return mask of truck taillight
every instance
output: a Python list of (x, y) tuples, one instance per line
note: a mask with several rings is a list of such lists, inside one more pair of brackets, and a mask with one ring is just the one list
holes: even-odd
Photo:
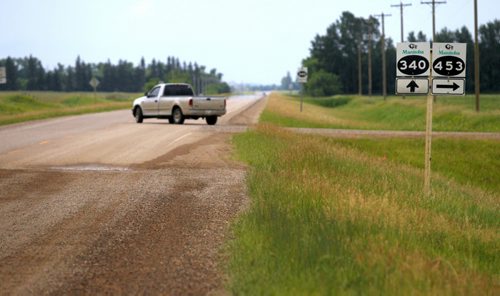
[(193, 105), (193, 99), (190, 99), (189, 102), (189, 106), (192, 107)]

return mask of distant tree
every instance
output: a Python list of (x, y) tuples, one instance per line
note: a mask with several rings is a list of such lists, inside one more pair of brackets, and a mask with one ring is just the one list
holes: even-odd
[(305, 87), (305, 92), (310, 95), (319, 97), (326, 96), (330, 96), (338, 94), (342, 92), (342, 86), (339, 78), (336, 74), (329, 73), (323, 70), (317, 71), (319, 72), (310, 73), (310, 78), (308, 79), (308, 83), (304, 85)]
[[(373, 90), (381, 92), (382, 88), (381, 54), (381, 45), (380, 38), (379, 23), (377, 19), (372, 17), (367, 20), (355, 17), (351, 12), (343, 12), (339, 20), (329, 26), (324, 36), (318, 35), (312, 41), (310, 52), (310, 56), (303, 61), (303, 65), (308, 67), (310, 73), (317, 73), (321, 70), (327, 73), (336, 75), (340, 81), (341, 91), (345, 93), (358, 93), (358, 57), (361, 56), (362, 66), (362, 82), (365, 86), (368, 80), (366, 68), (368, 70), (366, 52), (371, 45), (372, 58)], [(387, 54), (395, 51), (394, 46), (389, 38), (386, 43)], [(390, 69), (391, 64), (387, 58), (388, 83), (392, 77), (388, 74), (395, 69)]]
[(480, 45), (480, 55), (481, 59), (480, 64), (480, 68), (481, 90), (491, 92), (500, 92), (500, 50), (500, 20), (496, 20), (480, 26), (479, 33), (481, 42)]
[(425, 34), (421, 31), (418, 32), (417, 36), (415, 36), (415, 32), (413, 31), (411, 31), (408, 36), (407, 40), (409, 41), (407, 42), (427, 42), (427, 38)]
[(222, 81), (222, 74), (217, 72), (216, 68), (212, 68), (209, 73), (206, 73), (206, 67), (191, 63), (182, 62), (177, 58), (168, 56), (166, 64), (155, 59), (149, 64), (142, 58), (137, 66), (125, 60), (119, 60), (117, 65), (112, 64), (110, 60), (104, 63), (94, 64), (85, 62), (78, 55), (74, 65), (66, 67), (60, 64), (56, 68), (46, 71), (39, 60), (32, 56), (13, 59), (12, 58), (0, 59), (0, 65), (5, 66), (8, 77), (7, 83), (0, 85), (0, 91), (8, 89), (70, 91), (91, 91), (89, 82), (93, 76), (97, 77), (100, 81), (99, 89), (103, 91), (120, 91), (133, 92), (142, 91), (146, 84), (156, 83), (160, 81), (193, 83), (198, 89), (211, 87), (215, 92), (228, 92), (229, 86)]
[(7, 79), (7, 80), (6, 84), (0, 84), (0, 90), (16, 90), (19, 88), (18, 75), (18, 67), (15, 62), (11, 57), (7, 57), (3, 64), (4, 65), (6, 69), (5, 68)]
[(42, 90), (43, 86), (44, 70), (40, 61), (36, 58), (30, 55), (27, 61), (27, 90)]
[(290, 72), (288, 71), (286, 76), (284, 76), (281, 80), (281, 89), (286, 90), (288, 90), (290, 86), (291, 87), (293, 88), (293, 81)]

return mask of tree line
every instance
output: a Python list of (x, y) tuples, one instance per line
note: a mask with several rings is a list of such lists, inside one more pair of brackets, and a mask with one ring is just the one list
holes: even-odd
[(53, 70), (46, 70), (39, 59), (30, 55), (29, 57), (0, 59), (0, 65), (6, 68), (7, 84), (0, 84), (0, 90), (55, 91), (93, 91), (89, 81), (95, 76), (99, 81), (98, 90), (106, 92), (142, 92), (150, 88), (155, 84), (161, 81), (168, 82), (179, 82), (192, 84), (196, 92), (223, 93), (231, 92), (228, 84), (222, 81), (223, 74), (219, 73), (214, 69), (207, 71), (206, 67), (191, 63), (181, 62), (178, 58), (168, 57), (165, 62), (154, 59), (147, 65), (143, 57), (137, 65), (125, 60), (119, 60), (117, 64), (113, 64), (109, 59), (104, 63), (87, 63), (77, 56), (74, 66), (66, 66), (59, 64)]
[[(361, 69), (361, 94), (370, 94), (369, 81), (370, 60), (371, 62), (372, 87), (370, 91), (374, 94), (382, 94), (382, 37), (379, 19), (372, 17), (368, 19), (354, 16), (351, 12), (343, 12), (339, 20), (328, 27), (325, 35), (316, 35), (311, 42), (310, 55), (301, 62), (303, 66), (308, 67), (309, 73), (308, 83), (304, 85), (305, 93), (316, 96), (326, 96), (341, 93), (359, 93), (359, 83), (358, 73)], [(500, 31), (500, 21), (496, 20), (480, 26), (479, 31), (480, 65), (480, 84), (482, 92), (500, 92)], [(436, 34), (435, 42), (452, 42), (467, 43), (467, 49), (466, 88), (467, 92), (474, 92), (474, 47), (473, 36), (465, 26), (454, 31), (444, 28)], [(394, 93), (396, 69), (396, 48), (394, 42), (391, 38), (385, 38), (385, 47), (387, 79), (387, 93)], [(421, 32), (410, 32), (407, 39), (410, 42), (426, 42), (431, 40)], [(291, 82), (289, 72), (281, 81), (281, 89), (288, 89)]]

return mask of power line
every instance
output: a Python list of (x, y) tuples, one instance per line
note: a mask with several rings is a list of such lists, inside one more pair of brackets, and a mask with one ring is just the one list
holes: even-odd
[(376, 17), (380, 17), (382, 20), (382, 33), (381, 40), (382, 44), (381, 48), (382, 56), (382, 63), (383, 83), (383, 94), (384, 100), (386, 99), (387, 95), (387, 85), (386, 64), (385, 43), (385, 24), (384, 20), (386, 16), (389, 17), (393, 15), (389, 14), (384, 14), (383, 12), (379, 15), (373, 15)]
[(401, 42), (404, 42), (404, 30), (403, 11), (403, 7), (413, 6), (412, 5), (411, 3), (404, 3), (400, 2), (400, 4), (395, 5), (391, 5), (391, 7), (399, 7), (400, 9), (401, 27)]
[(437, 1), (433, 0), (431, 1), (426, 1), (428, 2), (421, 1), (421, 4), (431, 4), (432, 6), (432, 16), (433, 34), (433, 38), (432, 40), (434, 43), (435, 39), (435, 5), (438, 4), (445, 4), (448, 2), (444, 1)]

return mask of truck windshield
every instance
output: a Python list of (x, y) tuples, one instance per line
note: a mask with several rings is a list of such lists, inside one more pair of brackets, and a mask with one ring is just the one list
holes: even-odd
[(190, 86), (186, 85), (167, 85), (166, 87), (165, 85), (164, 96), (194, 96), (193, 91)]

